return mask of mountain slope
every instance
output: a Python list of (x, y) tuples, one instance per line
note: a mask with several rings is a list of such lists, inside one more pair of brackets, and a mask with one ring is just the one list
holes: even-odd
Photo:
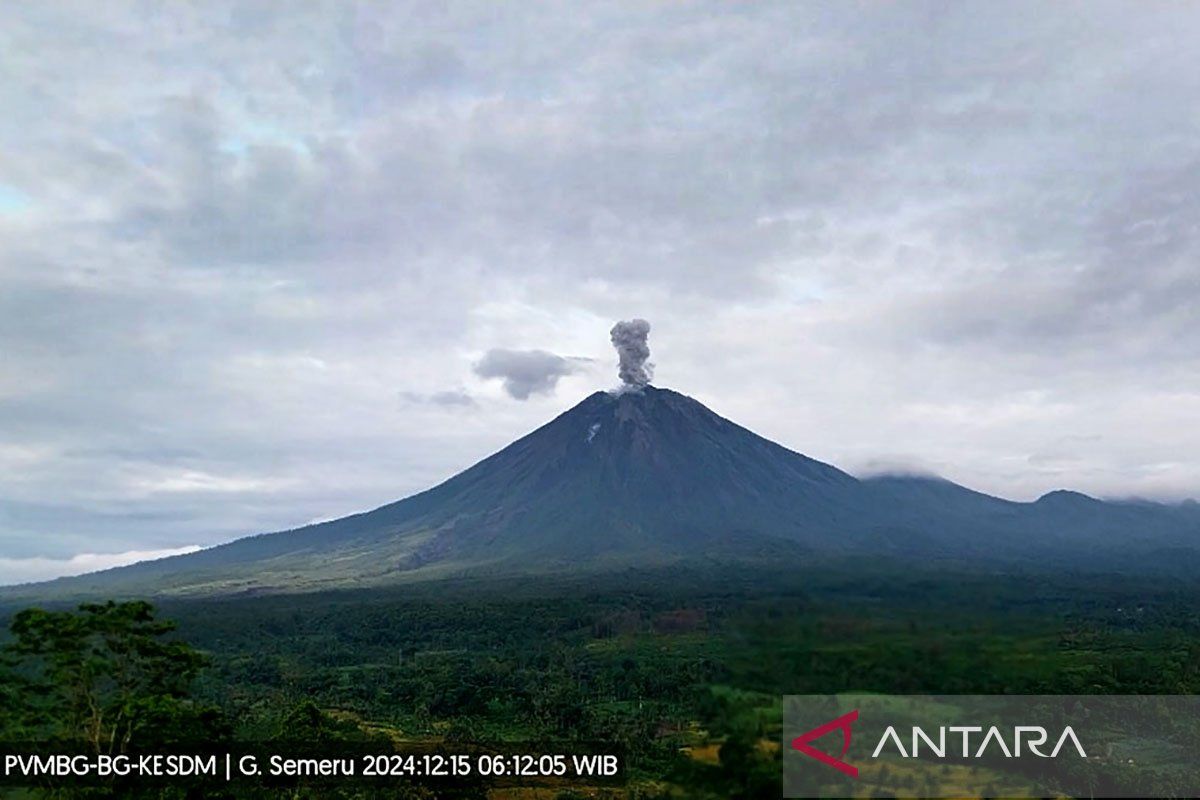
[(511, 573), (613, 568), (695, 560), (801, 560), (860, 554), (945, 560), (963, 563), (1103, 563), (1132, 542), (1149, 553), (1190, 546), (1200, 538), (1200, 514), (1182, 507), (1103, 503), (1081, 495), (1051, 494), (1035, 503), (1016, 503), (984, 495), (940, 479), (891, 477), (862, 480), (762, 438), (675, 391), (648, 387), (620, 395), (598, 392), (532, 433), (434, 488), (373, 511), (291, 531), (254, 536), (197, 553), (44, 584), (37, 591), (84, 593), (213, 593), (371, 585), (476, 572)]

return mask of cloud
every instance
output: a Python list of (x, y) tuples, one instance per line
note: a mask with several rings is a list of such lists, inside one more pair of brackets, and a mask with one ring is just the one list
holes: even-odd
[[(653, 321), (658, 384), (690, 393), (743, 424), (816, 457), (854, 470), (889, 452), (985, 491), (1026, 499), (1065, 485), (1092, 494), (1200, 494), (1200, 294), (1199, 143), (1191, 98), (1200, 94), (1194, 55), (1200, 19), (1181, 5), (1102, 1), (1087, 13), (1032, 3), (901, 4), (863, 9), (835, 4), (630, 4), (493, 8), (486, 4), (309, 4), (286, 10), (254, 2), (163, 3), (157, 7), (1, 4), (0, 108), (29, 123), (0, 130), (0, 552), (21, 559), (202, 545), (373, 507), (429, 486), (502, 446), (607, 382), (554, 352), (611, 361), (607, 330), (633, 308)], [(498, 342), (551, 351), (479, 376), (475, 363)], [(487, 380), (512, 382), (511, 393), (545, 402), (504, 403), (484, 388)], [(1063, 440), (1089, 443), (1047, 460)]]
[(58, 559), (41, 557), (21, 558), (0, 557), (0, 585), (9, 585), (47, 580), (58, 577), (79, 575), (131, 564), (142, 561), (158, 559), (195, 552), (202, 548), (194, 545), (158, 550), (135, 550), (118, 553), (80, 553), (64, 559)]
[(902, 456), (878, 456), (865, 461), (856, 468), (855, 475), (860, 478), (889, 477), (911, 477), (934, 478), (940, 477), (936, 468), (932, 465), (922, 463), (917, 459), (906, 458)]
[(495, 348), (488, 351), (474, 367), (475, 374), (486, 379), (502, 378), (504, 390), (514, 399), (525, 400), (536, 394), (547, 395), (553, 392), (560, 378), (578, 371), (583, 363), (591, 359), (562, 357), (542, 350), (527, 350), (523, 351)]
[(474, 408), (479, 405), (474, 398), (466, 391), (460, 390), (446, 390), (430, 393), (425, 393), (405, 391), (400, 393), (401, 398), (407, 403), (430, 404), (446, 408)]

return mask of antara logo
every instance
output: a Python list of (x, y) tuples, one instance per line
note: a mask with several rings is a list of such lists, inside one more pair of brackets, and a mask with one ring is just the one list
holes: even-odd
[[(1050, 753), (1043, 752), (1040, 748), (1048, 743), (1049, 732), (1043, 726), (1015, 726), (1012, 735), (1006, 739), (996, 725), (985, 729), (981, 726), (941, 726), (935, 738), (920, 727), (914, 725), (911, 730), (911, 747), (906, 749), (895, 727), (889, 725), (881, 736), (871, 755), (872, 759), (878, 758), (890, 744), (901, 758), (921, 758), (921, 743), (935, 758), (981, 758), (991, 749), (1007, 758), (1021, 758), (1023, 743), (1028, 753), (1041, 758), (1056, 758), (1068, 743), (1081, 758), (1087, 758), (1086, 752), (1071, 726), (1065, 726)], [(859, 710), (855, 709), (847, 713), (800, 735), (791, 742), (792, 748), (853, 778), (858, 778), (859, 768), (844, 760), (852, 740), (852, 725), (859, 719)], [(836, 730), (842, 731), (842, 747), (839, 756), (835, 757), (814, 747), (811, 743)], [(972, 747), (972, 734), (981, 735), (977, 747)], [(962, 747), (956, 748), (947, 744), (958, 744)]]
[[(808, 731), (795, 738), (791, 744), (792, 748), (851, 777), (857, 778), (859, 773), (858, 768), (842, 760), (850, 747), (852, 735), (851, 725), (858, 719), (859, 713), (857, 708), (846, 714)], [(843, 732), (843, 742), (840, 756), (835, 758), (813, 747), (809, 743), (839, 729)]]

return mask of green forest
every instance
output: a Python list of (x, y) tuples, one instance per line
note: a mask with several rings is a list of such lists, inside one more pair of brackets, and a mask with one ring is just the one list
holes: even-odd
[(288, 797), (774, 798), (780, 796), (780, 696), (824, 692), (1068, 694), (1189, 694), (1200, 688), (1200, 584), (1100, 575), (951, 573), (875, 568), (788, 572), (745, 568), (650, 570), (588, 577), (461, 580), (373, 590), (199, 600), (166, 599), (7, 609), (0, 679), (0, 729), (6, 743), (69, 742), (98, 753), (133, 752), (173, 744), (304, 743), (321, 748), (439, 746), (449, 743), (600, 743), (621, 754), (624, 771), (618, 783), (381, 785), (296, 783), (285, 788), (230, 785), (218, 790), (185, 780), (151, 786), (134, 781), (89, 788), (59, 782), (4, 790), (9, 796)]

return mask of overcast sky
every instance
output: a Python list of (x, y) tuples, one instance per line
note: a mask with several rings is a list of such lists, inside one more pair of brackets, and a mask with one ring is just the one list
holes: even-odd
[(617, 318), (648, 318), (657, 384), (681, 391), (779, 443), (857, 473), (918, 469), (1017, 500), (1065, 486), (1101, 496), (1200, 497), (1200, 8), (1191, 3), (445, 3), (5, 3), (0, 16), (0, 583), (74, 572), (372, 508), (443, 480), (617, 379), (607, 332)]

